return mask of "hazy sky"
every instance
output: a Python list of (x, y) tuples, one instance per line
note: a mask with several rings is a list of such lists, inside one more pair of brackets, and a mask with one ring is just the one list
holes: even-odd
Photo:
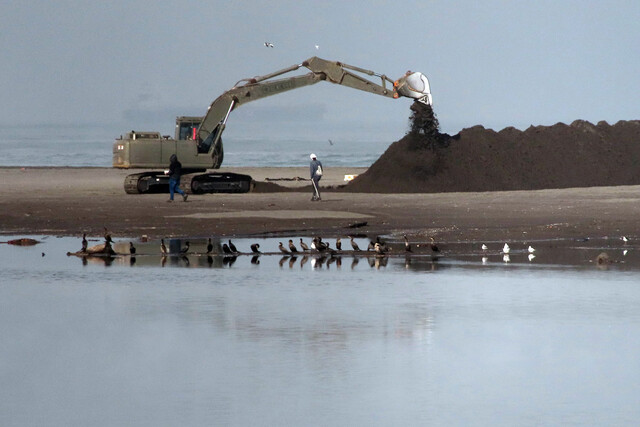
[[(176, 115), (203, 115), (211, 101), (242, 78), (270, 73), (316, 55), (329, 60), (337, 60), (388, 75), (394, 80), (409, 69), (425, 73), (430, 79), (435, 109), (443, 130), (450, 133), (478, 124), (498, 130), (508, 126), (550, 125), (558, 122), (639, 119), (640, 67), (640, 1), (553, 0), (519, 1), (476, 0), (362, 1), (226, 1), (150, 0), (72, 1), (3, 0), (0, 17), (0, 124), (60, 123), (65, 124), (106, 124), (125, 129), (143, 128), (171, 133)], [(262, 136), (268, 139), (299, 135), (340, 138), (354, 137), (399, 139), (407, 127), (410, 99), (394, 100), (323, 82), (316, 85), (242, 106), (232, 114), (226, 132), (238, 137)], [(274, 42), (275, 48), (265, 48), (264, 41)]]

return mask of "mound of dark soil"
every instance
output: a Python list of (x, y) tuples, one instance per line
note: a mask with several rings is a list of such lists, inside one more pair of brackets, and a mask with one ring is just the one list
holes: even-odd
[(436, 123), (422, 120), (429, 115), (429, 111), (422, 111), (415, 120), (416, 112), (412, 107), (411, 127), (407, 135), (390, 146), (386, 151), (366, 172), (344, 187), (343, 191), (389, 193), (519, 190), (640, 184), (640, 121), (621, 121), (612, 126), (603, 121), (595, 125), (578, 119), (569, 125), (559, 123), (552, 126), (533, 126), (523, 131), (510, 127), (497, 132), (480, 126), (465, 129), (454, 136), (439, 133)]

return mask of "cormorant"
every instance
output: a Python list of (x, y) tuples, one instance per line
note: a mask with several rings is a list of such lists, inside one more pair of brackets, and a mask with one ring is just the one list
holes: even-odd
[(87, 252), (88, 242), (86, 238), (86, 233), (83, 233), (82, 243), (82, 247), (81, 252)]
[(351, 245), (354, 251), (360, 251), (360, 249), (356, 242), (355, 242), (353, 237), (351, 236), (350, 235)]
[(164, 239), (161, 239), (161, 253), (164, 255), (168, 254), (167, 253), (167, 248), (165, 244)]
[(279, 249), (282, 253), (289, 254), (289, 251), (284, 247), (282, 242), (279, 242)]
[(336, 241), (335, 246), (336, 244), (336, 249), (340, 251), (341, 249), (341, 239), (338, 237), (337, 239), (336, 237)]
[(434, 240), (433, 237), (430, 237), (431, 243), (430, 242), (430, 247), (433, 252), (438, 252), (440, 251), (438, 246), (436, 245)]
[(251, 246), (250, 246), (253, 253), (260, 253), (259, 249), (260, 245), (257, 243), (253, 243), (255, 244), (251, 244)]
[(133, 244), (134, 243), (130, 242), (129, 247), (130, 253), (131, 255), (135, 255), (136, 253), (136, 249)]
[(229, 244), (229, 249), (234, 253), (238, 253), (238, 251), (236, 247), (229, 238), (228, 242)]
[(303, 241), (301, 237), (300, 239), (300, 245), (303, 251), (308, 251), (309, 249), (309, 248)]
[(232, 252), (228, 245), (225, 242), (222, 246), (223, 253), (228, 254), (232, 254)]
[(207, 250), (207, 254), (210, 254), (212, 251), (213, 250), (213, 246), (211, 238), (208, 238)]
[(297, 253), (298, 251), (294, 244), (292, 240), (290, 239), (288, 243), (289, 248), (292, 253)]
[(412, 252), (412, 249), (410, 244), (409, 243), (408, 239), (406, 235), (404, 235), (405, 247), (405, 251), (408, 252)]
[(185, 247), (180, 250), (181, 255), (182, 254), (184, 254), (188, 253), (190, 244), (189, 241), (186, 241), (185, 243)]
[(373, 241), (370, 241), (367, 248), (367, 251), (375, 250), (375, 246)]

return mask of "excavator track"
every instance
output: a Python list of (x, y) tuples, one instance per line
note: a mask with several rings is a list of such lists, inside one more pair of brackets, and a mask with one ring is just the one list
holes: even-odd
[[(180, 188), (190, 194), (217, 193), (245, 193), (251, 191), (254, 185), (251, 176), (227, 172), (213, 172), (209, 173), (195, 173), (183, 175), (181, 179)], [(124, 181), (124, 189), (127, 194), (169, 193), (169, 178), (161, 171), (146, 172), (127, 175)]]
[(149, 171), (151, 172), (146, 172), (127, 175), (124, 182), (124, 189), (127, 194), (133, 194), (156, 193), (168, 192), (168, 180), (162, 171)]
[(181, 180), (181, 187), (188, 193), (194, 194), (213, 193), (245, 193), (250, 191), (253, 187), (253, 181), (251, 177), (252, 176), (227, 172), (212, 172), (206, 173), (184, 175)]

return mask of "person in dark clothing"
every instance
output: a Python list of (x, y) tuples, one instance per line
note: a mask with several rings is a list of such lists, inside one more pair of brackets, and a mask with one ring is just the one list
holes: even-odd
[(323, 172), (322, 165), (320, 161), (318, 160), (316, 155), (312, 153), (310, 156), (311, 160), (310, 165), (310, 176), (312, 181), (313, 187), (313, 195), (311, 201), (317, 201), (321, 200), (319, 189), (319, 182), (322, 176)]
[(170, 197), (167, 202), (173, 202), (174, 197), (174, 193), (177, 192), (182, 195), (183, 201), (187, 202), (188, 195), (184, 191), (179, 188), (182, 171), (182, 166), (178, 159), (176, 154), (172, 154), (170, 158), (170, 164), (168, 172), (169, 178), (169, 183)]

